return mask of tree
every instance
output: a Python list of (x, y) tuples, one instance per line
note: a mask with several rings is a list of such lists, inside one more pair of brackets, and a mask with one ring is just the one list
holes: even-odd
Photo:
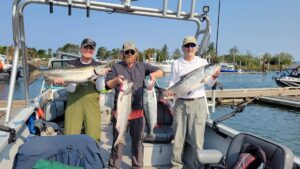
[(69, 43), (66, 44), (62, 47), (57, 49), (57, 52), (63, 52), (72, 54), (79, 55), (80, 53), (79, 54), (80, 50), (80, 46), (78, 45), (73, 44)]
[(232, 47), (234, 48), (229, 49), (229, 52), (232, 57), (233, 57), (233, 62), (235, 66), (235, 58), (236, 56), (239, 52), (236, 46)]
[(182, 54), (179, 48), (176, 48), (174, 52), (173, 53), (172, 57), (173, 59), (177, 59), (181, 57), (182, 55)]
[(159, 62), (165, 61), (168, 57), (169, 59), (169, 54), (167, 45), (165, 44), (164, 44), (161, 50), (160, 54), (160, 58)]
[(99, 47), (97, 51), (96, 58), (100, 59), (101, 60), (107, 59), (105, 57), (107, 49), (106, 48), (101, 46), (102, 47)]
[(41, 58), (46, 58), (47, 57), (46, 50), (42, 49), (39, 49), (37, 52), (38, 57)]
[(52, 56), (52, 49), (50, 48), (46, 51), (48, 51), (48, 58), (51, 58)]

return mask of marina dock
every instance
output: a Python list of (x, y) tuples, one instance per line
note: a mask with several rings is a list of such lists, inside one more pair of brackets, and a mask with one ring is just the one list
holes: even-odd
[[(216, 99), (220, 100), (225, 99), (244, 99), (257, 97), (270, 96), (300, 96), (300, 88), (296, 87), (286, 87), (282, 88), (257, 88), (237, 89), (232, 89), (216, 90)], [(211, 98), (212, 94), (212, 91), (210, 90), (206, 90), (206, 92), (207, 98)]]
[(283, 96), (268, 96), (266, 97), (260, 97), (258, 100), (258, 101), (271, 104), (275, 104), (281, 106), (289, 107), (293, 108), (300, 109), (300, 99), (299, 97)]

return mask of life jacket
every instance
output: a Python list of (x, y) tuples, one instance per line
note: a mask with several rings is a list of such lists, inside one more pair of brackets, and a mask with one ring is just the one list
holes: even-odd
[(234, 167), (234, 169), (265, 169), (267, 164), (266, 155), (263, 149), (257, 145), (249, 144), (251, 145), (246, 146), (242, 152), (240, 152), (239, 158), (237, 162)]

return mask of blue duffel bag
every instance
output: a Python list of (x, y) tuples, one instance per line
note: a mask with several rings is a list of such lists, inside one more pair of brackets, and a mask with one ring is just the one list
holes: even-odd
[(14, 161), (13, 169), (32, 169), (35, 164), (39, 159), (52, 160), (71, 166), (77, 166), (82, 167), (86, 169), (100, 169), (104, 168), (104, 164), (102, 160), (99, 147), (95, 140), (90, 137), (86, 135), (61, 135), (57, 136), (43, 136), (41, 137), (37, 136), (32, 138), (27, 142), (20, 146), (17, 154)]

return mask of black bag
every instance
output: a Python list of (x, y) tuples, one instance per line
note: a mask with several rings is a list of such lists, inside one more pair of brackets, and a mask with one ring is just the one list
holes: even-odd
[(41, 137), (37, 136), (32, 138), (27, 142), (20, 146), (17, 154), (14, 161), (13, 169), (32, 169), (34, 165), (39, 159), (52, 160), (57, 161), (63, 164), (82, 167), (86, 169), (101, 169), (105, 167), (101, 157), (100, 150), (97, 143), (90, 137), (86, 135), (62, 135), (60, 136), (45, 136)]
[(266, 155), (263, 149), (257, 145), (249, 144), (251, 145), (246, 146), (242, 152), (240, 152), (239, 158), (237, 162), (234, 167), (234, 169), (256, 169), (260, 168), (261, 169), (265, 169), (266, 167), (267, 162), (266, 159)]

